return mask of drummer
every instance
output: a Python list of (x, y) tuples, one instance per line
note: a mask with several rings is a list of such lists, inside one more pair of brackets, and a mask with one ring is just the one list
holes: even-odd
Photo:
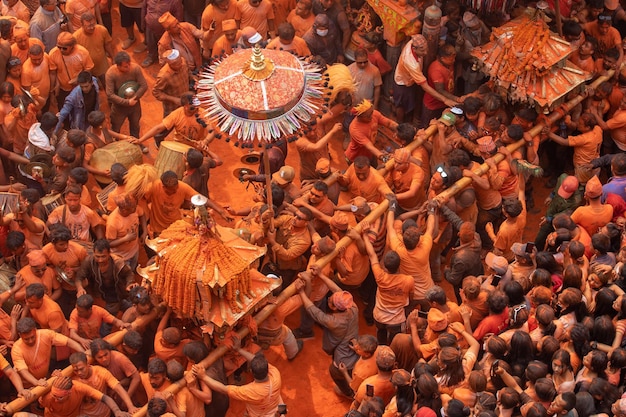
[(208, 127), (206, 123), (199, 115), (197, 110), (200, 104), (199, 100), (190, 92), (182, 95), (181, 100), (183, 107), (176, 109), (163, 119), (162, 123), (155, 126), (138, 139), (130, 141), (133, 143), (140, 144), (153, 137), (159, 133), (168, 130), (174, 130), (174, 141), (178, 141), (194, 147), (199, 150), (204, 152), (208, 151), (209, 143), (216, 137), (214, 129)]

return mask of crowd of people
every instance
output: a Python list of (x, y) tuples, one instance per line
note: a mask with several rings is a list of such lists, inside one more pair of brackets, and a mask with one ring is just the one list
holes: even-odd
[[(0, 195), (1, 248), (5, 265), (15, 276), (0, 295), (0, 369), (0, 413), (17, 397), (33, 400), (32, 387), (46, 386), (54, 376), (50, 390), (16, 415), (23, 417), (127, 416), (147, 404), (147, 416), (226, 416), (231, 401), (242, 401), (249, 417), (285, 415), (280, 369), (269, 363), (262, 350), (282, 345), (288, 361), (304, 361), (299, 351), (322, 330), (322, 351), (328, 355), (328, 371), (316, 368), (346, 406), (336, 415), (378, 417), (553, 417), (626, 416), (626, 267), (626, 60), (626, 14), (618, 0), (562, 1), (557, 20), (552, 6), (518, 2), (506, 13), (486, 13), (456, 0), (401, 4), (419, 16), (403, 44), (393, 45), (380, 18), (366, 1), (302, 0), (144, 0), (97, 1), (7, 0), (0, 9)], [(284, 137), (266, 150), (270, 173), (242, 171), (240, 181), (257, 183), (255, 198), (241, 209), (220, 205), (226, 193), (209, 180), (209, 172), (233, 157), (216, 153), (213, 140), (227, 135), (204, 116), (194, 89), (201, 70), (224, 56), (256, 46), (290, 52), (323, 68), (327, 78), (327, 109), (291, 141)], [(197, 193), (206, 197), (210, 213), (251, 243), (268, 249), (258, 268), (296, 291), (261, 324), (244, 319), (252, 335), (242, 340), (230, 333), (213, 339), (163, 304), (136, 272), (140, 260), (156, 255), (143, 242), (160, 234), (179, 219)], [(566, 99), (582, 96), (580, 103), (552, 127), (531, 103), (511, 105), (500, 88), (485, 77), (471, 49), (489, 43), (491, 30), (524, 13), (543, 19), (573, 47), (569, 60), (587, 74), (597, 88), (576, 88)], [(148, 153), (145, 143), (153, 139), (157, 147), (170, 140), (186, 144), (183, 173), (167, 169), (157, 178), (151, 166), (95, 165), (94, 151), (113, 143)], [(162, 121), (141, 132), (142, 97), (151, 93), (162, 105)], [(215, 347), (226, 344), (230, 352), (206, 368), (203, 361)], [(118, 5), (122, 30), (112, 24), (111, 11)], [(471, 184), (447, 193), (463, 176), (471, 179)], [(241, 383), (240, 371), (250, 369), (253, 382)], [(124, 337), (114, 346), (106, 340), (119, 330)], [(173, 392), (167, 388), (185, 377), (186, 387)], [(145, 58), (140, 64), (126, 52), (129, 48)], [(143, 71), (159, 68), (153, 84)], [(545, 201), (534, 201), (545, 187), (551, 192)], [(541, 215), (540, 223), (530, 225), (528, 214)], [(92, 186), (108, 189), (93, 199)], [(329, 254), (337, 254), (330, 262), (319, 262)], [(71, 377), (59, 372), (71, 365)], [(120, 49), (111, 36), (121, 36)], [(128, 119), (128, 135), (120, 132)], [(506, 145), (523, 144), (512, 151)]]

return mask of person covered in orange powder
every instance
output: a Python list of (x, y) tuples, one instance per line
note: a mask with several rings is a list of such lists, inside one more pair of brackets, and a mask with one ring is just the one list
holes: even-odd
[(79, 381), (73, 381), (69, 377), (59, 376), (54, 381), (50, 391), (39, 399), (39, 404), (45, 408), (45, 415), (51, 417), (66, 417), (77, 416), (82, 405), (87, 398), (104, 403), (113, 413), (117, 417), (129, 417), (129, 413), (121, 411), (113, 399), (94, 388), (86, 384)]

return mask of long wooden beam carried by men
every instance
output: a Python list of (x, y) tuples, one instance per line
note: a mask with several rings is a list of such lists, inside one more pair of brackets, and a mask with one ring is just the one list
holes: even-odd
[[(586, 96), (580, 95), (570, 100), (544, 118), (539, 120), (538, 124), (531, 128), (528, 133), (533, 137), (539, 134), (544, 127), (552, 125), (562, 118), (585, 99)], [(437, 195), (436, 199), (442, 202), (446, 201), (460, 191), (472, 183), (472, 179), (468, 177), (463, 177), (451, 186)], [(605, 75), (599, 77), (590, 84), (588, 88), (597, 88), (601, 83), (610, 79), (614, 73), (613, 69)], [(524, 139), (520, 140), (506, 147), (511, 153), (524, 145)], [(474, 172), (478, 175), (483, 175), (489, 170), (489, 166), (484, 162)], [(491, 158), (497, 163), (504, 159), (506, 155), (498, 153)]]
[[(285, 301), (296, 294), (295, 285), (291, 284), (280, 293), (275, 303), (267, 305), (257, 313), (254, 319), (257, 323), (261, 323), (265, 320)], [(50, 378), (46, 386), (33, 388), (34, 397), (29, 401), (19, 398), (7, 404), (7, 414), (12, 414), (22, 409), (30, 403), (49, 391), (54, 378)], [(564, 104), (560, 109), (547, 116), (548, 124), (553, 124), (585, 99), (581, 95)], [(332, 261), (337, 255), (341, 249), (346, 248), (352, 241), (349, 237), (345, 236), (337, 242), (335, 250), (317, 261), (316, 265), (322, 268)], [(360, 234), (363, 222), (372, 223), (384, 214), (388, 208), (388, 201), (384, 200), (359, 223), (354, 227)], [(471, 178), (464, 177), (440, 194), (436, 198), (445, 201), (471, 183)], [(229, 348), (223, 345), (213, 350), (200, 364), (206, 368), (228, 352)], [(436, 126), (433, 125), (426, 129), (423, 136), (406, 146), (411, 151), (422, 145), (423, 141), (436, 133)], [(166, 388), (174, 394), (187, 385), (184, 378)], [(614, 71), (610, 71), (607, 75), (599, 77), (589, 86), (594, 89), (601, 83), (613, 77)], [(528, 132), (533, 136), (538, 135), (546, 124), (541, 122)], [(245, 338), (250, 332), (248, 327), (244, 326), (237, 331), (238, 338)], [(119, 344), (125, 332), (118, 332), (113, 335), (116, 340), (108, 340), (112, 344)], [(525, 141), (521, 140), (508, 146), (509, 151), (513, 151), (524, 145)], [(392, 157), (385, 165), (381, 172), (386, 173), (395, 165)], [(145, 405), (132, 417), (144, 417), (147, 412), (147, 405)], [(475, 172), (480, 175), (484, 174), (488, 169), (487, 164), (482, 164)], [(338, 175), (335, 173), (324, 181), (331, 186), (337, 179)], [(62, 371), (63, 376), (71, 376), (73, 371), (71, 365)], [(498, 162), (504, 159), (504, 155), (499, 153), (493, 157)]]

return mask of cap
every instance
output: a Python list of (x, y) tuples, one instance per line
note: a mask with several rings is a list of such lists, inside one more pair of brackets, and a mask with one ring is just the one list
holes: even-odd
[(493, 252), (488, 252), (485, 258), (485, 263), (498, 274), (502, 275), (506, 273), (508, 269), (508, 262), (505, 257), (500, 256), (496, 256)]
[(333, 216), (332, 216), (330, 221), (330, 225), (334, 228), (341, 231), (345, 231), (348, 229), (349, 223), (349, 219), (347, 215), (343, 212), (339, 211), (336, 211)]
[(439, 310), (435, 308), (431, 308), (428, 313), (427, 318), (428, 327), (433, 331), (437, 332), (441, 332), (446, 330), (448, 326), (448, 321), (444, 313)]
[(235, 30), (237, 29), (237, 25), (235, 20), (233, 19), (227, 19), (223, 21), (222, 22), (222, 30), (224, 31)]
[(453, 114), (449, 112), (444, 112), (440, 118), (439, 117), (439, 121), (443, 123), (447, 126), (450, 127), (450, 126), (454, 126), (456, 122), (456, 116)]
[(399, 386), (408, 386), (411, 380), (411, 376), (410, 373), (403, 369), (396, 369), (392, 371), (392, 374), (391, 381), (394, 385)]
[(527, 245), (526, 243), (522, 243), (516, 242), (511, 246), (511, 250), (516, 256), (521, 257), (528, 259), (530, 259), (530, 255), (526, 250)]
[(594, 199), (600, 197), (602, 194), (602, 185), (600, 181), (597, 176), (593, 176), (587, 183), (585, 187), (585, 193), (588, 198), (590, 198)]
[(163, 58), (164, 58), (171, 62), (172, 61), (174, 61), (180, 57), (180, 52), (176, 49), (171, 49), (166, 51), (162, 54)]
[(425, 47), (429, 46), (426, 39), (423, 35), (419, 34), (412, 36), (412, 45), (417, 48)]
[(473, 13), (468, 11), (466, 11), (463, 16), (463, 23), (464, 23), (466, 27), (468, 27), (472, 28), (477, 26), (480, 25), (480, 21), (478, 17)]
[(492, 136), (485, 136), (481, 138), (480, 138), (476, 141), (479, 147), (479, 151), (483, 153), (491, 153), (496, 150), (496, 145), (494, 141)]
[(317, 161), (315, 171), (320, 174), (325, 174), (329, 172), (330, 170), (330, 161), (326, 158), (321, 158)]
[(179, 23), (178, 19), (175, 17), (169, 12), (165, 12), (159, 17), (158, 21), (162, 26), (165, 30), (167, 30), (175, 26)]
[(382, 345), (378, 347), (376, 355), (376, 363), (378, 367), (388, 369), (393, 367), (396, 362), (396, 356), (394, 352), (390, 347), (385, 345)]
[(578, 189), (579, 185), (578, 179), (574, 176), (567, 176), (562, 182), (557, 192), (558, 195), (563, 198), (566, 199), (570, 198), (574, 192)]
[(293, 167), (286, 165), (281, 167), (279, 171), (274, 173), (272, 176), (272, 180), (276, 182), (277, 184), (281, 185), (285, 185), (293, 181), (295, 177), (295, 171)]
[(256, 31), (256, 29), (250, 26), (247, 26), (242, 29), (242, 35), (249, 43), (254, 44), (258, 43), (262, 38), (260, 34)]
[(410, 152), (408, 149), (404, 148), (400, 148), (394, 151), (394, 159), (396, 163), (405, 163), (409, 162), (410, 156)]
[(455, 107), (450, 108), (450, 112), (457, 116), (461, 116), (464, 114), (464, 110), (461, 108), (455, 106)]
[(330, 298), (337, 309), (343, 311), (347, 310), (353, 306), (353, 298), (351, 294), (347, 291), (340, 291), (332, 294)]

